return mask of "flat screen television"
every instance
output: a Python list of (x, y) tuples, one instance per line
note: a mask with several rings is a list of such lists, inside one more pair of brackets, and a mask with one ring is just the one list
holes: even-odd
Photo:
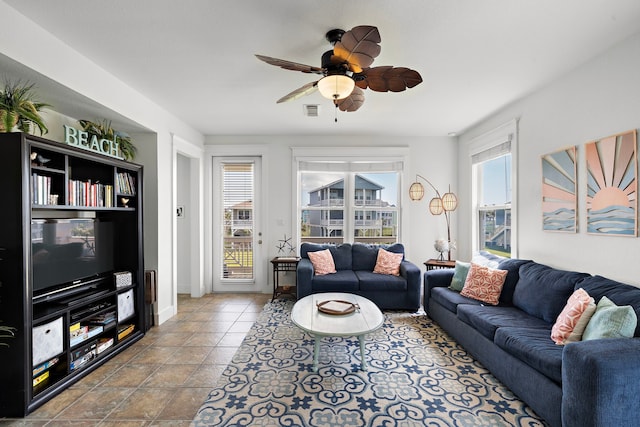
[(68, 294), (70, 290), (78, 288), (85, 284), (110, 274), (114, 271), (114, 232), (112, 223), (94, 218), (49, 218), (45, 219), (33, 219), (31, 224), (32, 268), (33, 273), (32, 280), (34, 298), (40, 298), (64, 293)]

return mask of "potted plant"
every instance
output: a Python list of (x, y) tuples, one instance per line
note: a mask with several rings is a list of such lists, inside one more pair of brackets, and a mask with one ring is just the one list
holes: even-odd
[[(15, 335), (15, 328), (7, 326), (0, 326), (0, 340), (2, 340), (6, 338), (13, 338)], [(4, 346), (8, 347), (9, 345), (10, 344), (6, 343), (0, 341), (0, 346)]]
[(0, 132), (11, 132), (17, 126), (20, 131), (25, 132), (29, 132), (34, 125), (42, 135), (49, 131), (39, 113), (43, 107), (50, 107), (50, 105), (38, 101), (35, 94), (33, 83), (23, 83), (19, 81), (14, 83), (6, 81), (0, 93)]
[(96, 135), (99, 139), (105, 139), (117, 142), (119, 145), (119, 149), (125, 160), (134, 160), (137, 150), (137, 149), (133, 144), (130, 136), (123, 132), (114, 130), (111, 125), (111, 121), (104, 120), (100, 122), (93, 122), (85, 119), (77, 121), (81, 124), (82, 129), (92, 135)]

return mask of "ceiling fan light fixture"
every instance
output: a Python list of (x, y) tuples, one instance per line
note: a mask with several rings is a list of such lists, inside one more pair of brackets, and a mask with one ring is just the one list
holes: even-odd
[(341, 74), (332, 74), (324, 77), (317, 82), (318, 89), (322, 96), (331, 100), (339, 100), (348, 97), (352, 92), (355, 86), (355, 82), (351, 77)]

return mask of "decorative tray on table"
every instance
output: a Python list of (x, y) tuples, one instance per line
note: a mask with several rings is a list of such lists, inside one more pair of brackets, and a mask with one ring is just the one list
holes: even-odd
[(350, 302), (341, 300), (326, 300), (328, 301), (317, 302), (317, 307), (319, 311), (326, 314), (337, 315), (342, 315), (351, 313), (360, 307), (359, 306)]

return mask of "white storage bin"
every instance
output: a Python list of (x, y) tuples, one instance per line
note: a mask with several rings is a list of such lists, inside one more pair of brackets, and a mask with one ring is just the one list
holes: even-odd
[(32, 340), (33, 366), (37, 365), (51, 359), (63, 352), (64, 347), (63, 318), (61, 317), (42, 325), (37, 326), (32, 329)]
[(135, 310), (133, 288), (128, 291), (120, 294), (118, 294), (118, 322), (125, 320), (135, 314)]

